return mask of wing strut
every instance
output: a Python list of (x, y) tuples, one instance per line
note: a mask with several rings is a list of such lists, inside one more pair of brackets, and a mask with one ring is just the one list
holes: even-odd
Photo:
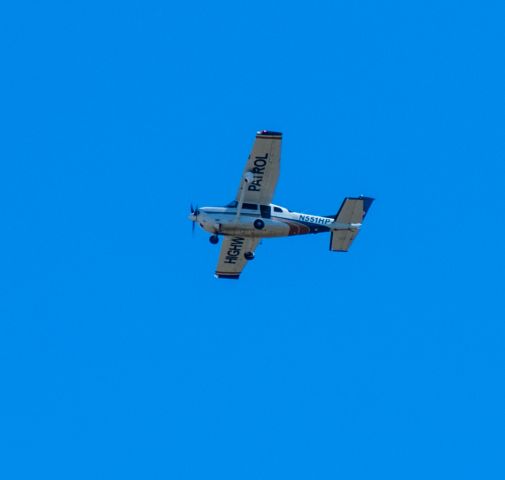
[(246, 189), (247, 191), (246, 186), (254, 179), (254, 175), (251, 173), (253, 172), (247, 171), (243, 178), (242, 187), (241, 189), (237, 207), (237, 211), (235, 221), (238, 221), (242, 208), (243, 200), (245, 195)]

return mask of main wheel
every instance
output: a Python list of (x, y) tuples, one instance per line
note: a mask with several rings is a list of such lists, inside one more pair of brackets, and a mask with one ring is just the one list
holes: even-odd
[(245, 252), (244, 255), (245, 259), (249, 261), (254, 259), (254, 253), (252, 252)]
[(211, 244), (217, 244), (219, 240), (219, 239), (218, 235), (214, 235), (210, 236), (209, 240)]
[(263, 229), (265, 225), (264, 221), (260, 219), (256, 219), (253, 224), (255, 228), (259, 230)]

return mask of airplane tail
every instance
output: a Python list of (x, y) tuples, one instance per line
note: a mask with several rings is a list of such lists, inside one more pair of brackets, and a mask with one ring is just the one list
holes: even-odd
[(335, 217), (335, 221), (329, 227), (333, 226), (330, 241), (330, 251), (340, 251), (344, 252), (348, 251), (353, 241), (357, 235), (364, 219), (374, 199), (369, 197), (346, 197)]

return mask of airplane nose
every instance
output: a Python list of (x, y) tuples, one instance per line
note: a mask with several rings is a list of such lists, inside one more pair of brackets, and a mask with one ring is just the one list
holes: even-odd
[(192, 213), (188, 215), (188, 218), (189, 220), (194, 222), (195, 220), (195, 215)]

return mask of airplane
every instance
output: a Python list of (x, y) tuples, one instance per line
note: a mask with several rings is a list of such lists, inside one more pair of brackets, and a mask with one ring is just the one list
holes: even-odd
[(330, 232), (330, 251), (347, 252), (358, 233), (365, 217), (374, 199), (370, 197), (346, 197), (335, 215), (323, 216), (294, 212), (284, 207), (271, 203), (279, 174), (282, 133), (266, 130), (257, 132), (255, 141), (243, 172), (240, 185), (234, 201), (222, 207), (191, 207), (189, 218), (192, 222), (193, 232), (196, 222), (203, 229), (211, 234), (209, 241), (217, 245), (220, 236), (224, 237), (215, 274), (218, 279), (238, 279), (247, 262), (255, 259), (255, 250), (262, 238), (268, 238)]

